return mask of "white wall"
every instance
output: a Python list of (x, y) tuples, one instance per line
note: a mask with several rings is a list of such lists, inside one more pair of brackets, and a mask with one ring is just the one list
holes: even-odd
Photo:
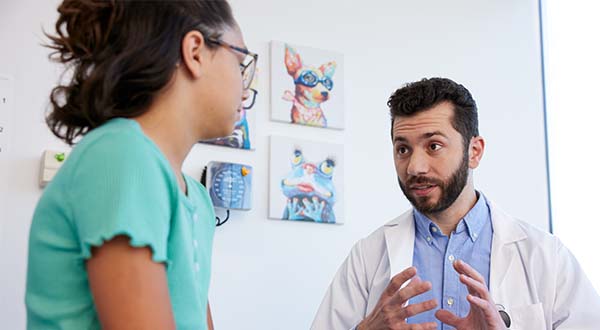
[[(464, 84), (472, 91), (480, 109), (480, 131), (487, 140), (487, 150), (480, 169), (476, 171), (477, 186), (512, 214), (547, 229), (548, 215), (537, 0), (507, 0), (404, 1), (283, 0), (231, 0), (249, 46), (261, 54), (260, 65), (262, 69), (259, 100), (255, 108), (256, 125), (255, 152), (237, 151), (209, 146), (196, 146), (185, 164), (185, 171), (197, 177), (208, 160), (243, 162), (254, 166), (254, 210), (245, 213), (235, 212), (231, 221), (216, 231), (211, 302), (217, 329), (307, 329), (329, 281), (354, 242), (406, 209), (408, 205), (397, 185), (393, 165), (386, 103), (390, 94), (404, 83), (428, 76), (448, 76)], [(15, 80), (15, 108), (12, 152), (0, 162), (0, 318), (5, 329), (24, 329), (25, 313), (23, 304), (28, 232), (32, 212), (41, 192), (36, 183), (40, 156), (43, 150), (62, 146), (48, 132), (41, 120), (50, 88), (57, 78), (57, 68), (46, 61), (47, 50), (40, 47), (42, 25), (49, 27), (54, 22), (56, 1), (21, 0), (0, 2), (0, 74), (11, 74)], [(269, 135), (281, 135), (344, 143), (346, 155), (346, 224), (337, 226), (267, 220)], [(270, 122), (268, 111), (268, 43), (271, 39), (337, 50), (345, 53), (346, 131), (332, 131)]]

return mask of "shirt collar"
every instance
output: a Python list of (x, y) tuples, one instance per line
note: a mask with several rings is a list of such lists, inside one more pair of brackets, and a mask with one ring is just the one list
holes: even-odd
[[(482, 193), (477, 192), (478, 199), (476, 203), (473, 207), (458, 224), (456, 229), (456, 233), (460, 233), (466, 230), (472, 241), (476, 240), (487, 221), (489, 221), (489, 210), (486, 199)], [(441, 236), (443, 235), (439, 227), (426, 216), (414, 208), (414, 216), (417, 233), (425, 237), (437, 236)]]
[[(417, 234), (422, 236), (427, 239), (428, 242), (432, 243), (431, 238), (432, 237), (436, 234), (440, 234), (439, 227), (423, 214), (415, 209), (414, 212), (414, 218), (416, 226), (415, 226)], [(434, 235), (433, 227), (436, 230)]]
[(490, 221), (490, 213), (485, 196), (481, 193), (477, 192), (478, 200), (474, 206), (467, 214), (463, 219), (466, 226), (468, 230), (469, 235), (472, 241), (475, 241), (480, 234), (486, 223)]

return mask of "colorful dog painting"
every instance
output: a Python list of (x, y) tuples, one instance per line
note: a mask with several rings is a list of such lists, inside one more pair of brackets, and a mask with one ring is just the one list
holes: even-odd
[(281, 180), (281, 189), (287, 200), (287, 202), (282, 219), (293, 220), (305, 220), (328, 223), (335, 223), (336, 218), (333, 210), (336, 194), (334, 185), (332, 180), (335, 166), (335, 160), (328, 158), (318, 164), (309, 162), (305, 160), (301, 150), (295, 148), (291, 164), (293, 169)]
[(330, 99), (331, 93), (334, 87), (334, 83), (333, 78), (337, 65), (335, 61), (328, 62), (316, 67), (304, 64), (299, 53), (291, 46), (286, 44), (284, 61), (288, 74), (292, 77), (295, 88), (294, 92), (287, 90), (284, 92), (283, 99), (292, 103), (291, 114), (291, 123), (319, 127), (328, 127), (327, 119), (324, 111), (322, 107), (323, 103)]

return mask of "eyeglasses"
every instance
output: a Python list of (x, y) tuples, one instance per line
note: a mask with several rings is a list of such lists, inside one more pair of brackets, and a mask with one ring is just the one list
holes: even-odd
[(246, 93), (250, 93), (244, 99), (242, 103), (243, 109), (246, 110), (252, 108), (255, 103), (257, 94), (258, 93), (257, 90), (256, 90), (252, 88), (248, 88), (245, 92)]
[[(245, 55), (244, 60), (240, 64), (240, 69), (242, 74), (243, 84), (243, 89), (248, 91), (253, 80), (256, 69), (256, 65), (258, 58), (258, 54), (251, 52), (247, 49), (235, 46), (221, 40), (216, 39), (206, 38), (207, 41), (227, 48), (241, 53)], [(257, 94), (253, 92), (254, 96)]]
[(301, 73), (294, 81), (295, 84), (300, 84), (309, 87), (315, 87), (319, 83), (323, 84), (323, 85), (327, 90), (331, 91), (333, 87), (333, 81), (329, 77), (325, 76), (319, 78), (315, 72), (307, 70)]

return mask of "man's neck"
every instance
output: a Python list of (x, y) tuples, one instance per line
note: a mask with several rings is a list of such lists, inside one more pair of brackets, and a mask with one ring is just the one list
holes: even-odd
[(444, 234), (448, 236), (455, 230), (458, 224), (476, 204), (477, 200), (477, 195), (472, 185), (467, 185), (453, 204), (445, 210), (438, 213), (424, 214), (430, 219), (437, 225), (438, 225)]

